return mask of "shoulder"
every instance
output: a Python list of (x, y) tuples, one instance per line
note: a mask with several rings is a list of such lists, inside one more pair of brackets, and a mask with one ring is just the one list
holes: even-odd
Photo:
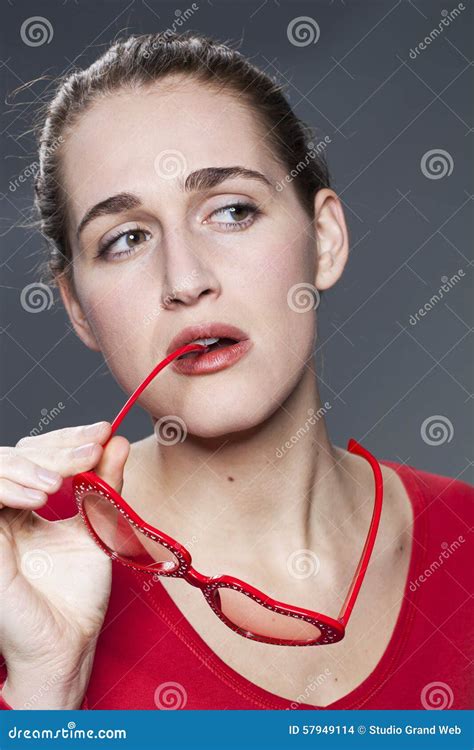
[(474, 486), (460, 479), (420, 469), (408, 464), (401, 464), (390, 461), (380, 461), (395, 471), (402, 481), (411, 503), (413, 518), (412, 534), (415, 548), (415, 557), (419, 566), (430, 565), (433, 560), (446, 559), (453, 555), (446, 571), (456, 574), (456, 579), (469, 588), (470, 565), (469, 563), (470, 549), (469, 539), (474, 520)]
[(419, 510), (423, 509), (428, 512), (430, 508), (439, 511), (443, 506), (456, 512), (465, 511), (468, 516), (473, 512), (474, 504), (474, 486), (458, 477), (452, 477), (418, 468), (412, 465), (399, 463), (383, 459), (380, 463), (394, 470), (402, 482), (412, 502)]

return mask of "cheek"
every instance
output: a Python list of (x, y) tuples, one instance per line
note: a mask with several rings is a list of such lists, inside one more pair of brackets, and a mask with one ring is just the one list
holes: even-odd
[[(150, 349), (150, 312), (156, 299), (152, 300), (153, 286), (141, 277), (139, 284), (132, 285), (129, 279), (117, 274), (97, 274), (94, 280), (90, 278), (84, 284), (79, 277), (76, 282), (83, 310), (109, 367), (113, 372), (120, 385), (128, 390), (134, 389), (138, 383), (149, 371), (144, 372), (151, 361), (150, 370), (153, 365), (153, 354)], [(156, 353), (161, 342), (156, 341)], [(135, 293), (139, 287), (140, 293)]]
[(262, 332), (265, 336), (266, 350), (271, 352), (281, 368), (292, 369), (299, 366), (311, 356), (314, 344), (316, 316), (315, 311), (318, 305), (318, 296), (314, 289), (315, 272), (312, 251), (308, 243), (302, 243), (300, 238), (298, 242), (288, 242), (284, 245), (277, 246), (274, 253), (268, 259), (264, 270), (255, 282), (255, 295), (254, 302), (257, 308)]

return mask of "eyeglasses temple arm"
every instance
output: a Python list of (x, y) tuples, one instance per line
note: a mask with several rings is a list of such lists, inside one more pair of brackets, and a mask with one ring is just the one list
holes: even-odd
[(383, 496), (383, 478), (379, 464), (373, 455), (355, 440), (351, 438), (348, 444), (348, 450), (362, 455), (366, 457), (370, 463), (374, 473), (375, 479), (375, 497), (374, 508), (368, 535), (354, 576), (348, 592), (337, 619), (342, 625), (346, 626), (350, 616), (364, 578), (375, 542), (381, 515)]
[(112, 431), (110, 436), (103, 446), (104, 448), (112, 438), (116, 430), (135, 402), (143, 391), (159, 372), (176, 358), (185, 353), (197, 350), (206, 350), (209, 348), (201, 344), (190, 344), (179, 348), (173, 352), (156, 365), (154, 369), (150, 373), (131, 395), (114, 419), (112, 423)]
[[(345, 626), (347, 624), (364, 578), (375, 542), (381, 514), (383, 495), (383, 480), (380, 467), (374, 456), (355, 440), (351, 438), (348, 444), (348, 450), (365, 456), (371, 464), (375, 477), (376, 493), (372, 518), (367, 538), (353, 579), (337, 619)], [(112, 430), (111, 435), (104, 445), (104, 448), (113, 436), (118, 427), (142, 392), (160, 371), (176, 358), (185, 353), (196, 350), (207, 349), (205, 345), (191, 344), (180, 348), (166, 357), (159, 363), (155, 367), (145, 379), (132, 394), (112, 422)]]

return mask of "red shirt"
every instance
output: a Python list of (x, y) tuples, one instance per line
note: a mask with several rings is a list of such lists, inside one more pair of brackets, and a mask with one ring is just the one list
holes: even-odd
[[(409, 494), (414, 510), (413, 544), (404, 600), (391, 639), (380, 661), (370, 675), (349, 694), (325, 707), (329, 709), (419, 709), (428, 707), (466, 709), (474, 707), (470, 663), (473, 658), (473, 612), (468, 600), (472, 592), (472, 559), (469, 554), (469, 528), (473, 526), (472, 514), (474, 487), (462, 481), (429, 473), (407, 465), (378, 460), (397, 471)], [(231, 668), (217, 656), (187, 621), (159, 581), (114, 561), (111, 598), (98, 643), (84, 709), (143, 709), (172, 708), (197, 709), (319, 709), (308, 703), (294, 703), (256, 685)], [(39, 514), (52, 521), (76, 515), (76, 508), (71, 488), (71, 478), (67, 478)], [(5, 668), (0, 668), (0, 678), (5, 679)]]

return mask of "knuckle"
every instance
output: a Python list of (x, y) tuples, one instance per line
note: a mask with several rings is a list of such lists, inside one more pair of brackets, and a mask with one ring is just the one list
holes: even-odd
[(19, 439), (15, 446), (16, 448), (20, 448), (25, 446), (27, 445), (29, 446), (34, 439), (34, 437), (32, 436), (23, 436), (23, 437)]
[(0, 447), (0, 466), (3, 467), (9, 466), (14, 459), (17, 455), (14, 448), (10, 446)]

